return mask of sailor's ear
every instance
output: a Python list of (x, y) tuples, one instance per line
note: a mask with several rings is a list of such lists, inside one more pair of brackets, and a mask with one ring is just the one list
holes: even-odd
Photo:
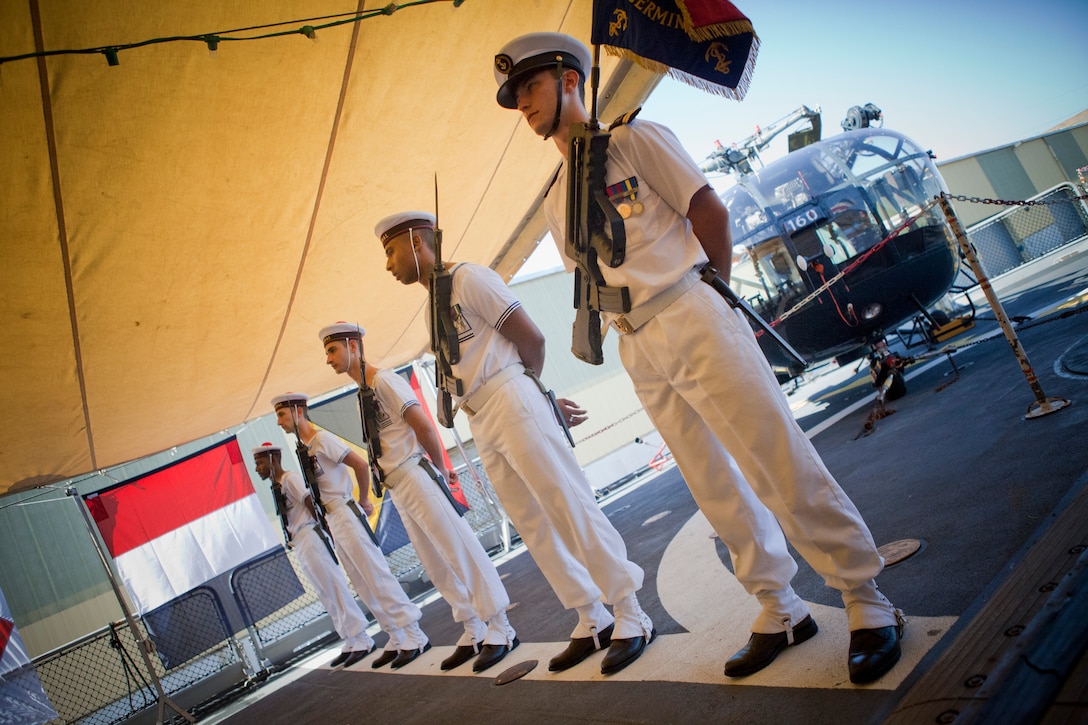
[(578, 72), (570, 68), (564, 68), (562, 75), (562, 86), (564, 93), (571, 92), (577, 89), (581, 81), (581, 77)]

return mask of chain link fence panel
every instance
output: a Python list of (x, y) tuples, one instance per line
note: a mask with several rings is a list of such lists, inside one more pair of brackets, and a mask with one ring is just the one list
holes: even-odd
[[(150, 658), (166, 695), (177, 702), (206, 700), (255, 681), (253, 677), (280, 658), (276, 646), (314, 631), (316, 637), (286, 651), (293, 656), (326, 640), (332, 625), (293, 550), (274, 550), (235, 569), (228, 581), (243, 622), (240, 642), (215, 589), (199, 587), (137, 620), (143, 640), (155, 643)], [(114, 623), (33, 661), (43, 687), (60, 718), (49, 724), (115, 725), (158, 707), (158, 696), (136, 640), (126, 623)], [(462, 490), (469, 505), (465, 518), (489, 554), (502, 548), (503, 511), (478, 458), (459, 467)], [(386, 556), (391, 569), (407, 589), (418, 588), (423, 574), (413, 546), (409, 542)]]
[[(974, 203), (990, 203), (1006, 205), (1010, 208), (968, 229), (968, 236), (975, 248), (988, 277), (996, 276), (1088, 235), (1088, 210), (1073, 183), (1063, 183), (1024, 203), (1012, 204), (998, 200), (972, 198), (957, 196), (951, 198)], [(953, 286), (966, 289), (976, 283), (963, 270)]]

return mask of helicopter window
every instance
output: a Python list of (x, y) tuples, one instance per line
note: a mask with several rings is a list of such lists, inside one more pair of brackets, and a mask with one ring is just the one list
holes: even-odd
[(801, 178), (795, 178), (775, 188), (775, 198), (781, 204), (790, 208), (794, 208), (808, 200), (808, 196), (805, 189), (805, 186)]
[(790, 237), (793, 245), (799, 255), (809, 260), (820, 257), (823, 253), (823, 245), (814, 228), (809, 227)]
[(749, 246), (755, 241), (748, 238), (765, 226), (767, 221), (764, 211), (748, 191), (739, 185), (735, 185), (721, 195), (723, 201), (729, 210), (734, 242), (744, 242)]
[(926, 202), (926, 185), (923, 181), (924, 168), (920, 170), (917, 158), (892, 168), (873, 180), (870, 188), (882, 215), (893, 226), (897, 226), (913, 215), (917, 214)]
[[(823, 251), (830, 259), (834, 264), (839, 265), (855, 256), (859, 251), (859, 247), (854, 244), (849, 236), (845, 233), (834, 223), (830, 223), (826, 227), (822, 227), (818, 230), (823, 243)], [(868, 230), (872, 230), (872, 226), (868, 226)], [(861, 240), (863, 244), (866, 240)]]
[(837, 265), (845, 262), (857, 254), (857, 249), (834, 221), (807, 228), (791, 237), (791, 241), (799, 257), (803, 257), (810, 266), (816, 263), (825, 263), (829, 261)]
[(754, 258), (758, 259), (759, 272), (765, 283), (769, 288), (768, 292), (772, 294), (780, 294), (792, 291), (800, 290), (802, 282), (799, 272), (788, 250), (780, 237), (775, 238), (760, 245), (752, 250)]
[(758, 229), (766, 224), (766, 216), (764, 212), (753, 204), (742, 208), (739, 214), (732, 220), (737, 231), (743, 236), (748, 234)]
[(833, 156), (829, 155), (825, 149), (814, 149), (820, 152), (818, 156), (814, 154), (810, 160), (812, 168), (803, 172), (810, 194), (815, 197), (826, 193), (849, 183), (844, 172)]
[[(836, 250), (835, 254), (830, 255), (833, 261), (838, 262), (849, 258), (876, 245), (881, 239), (880, 231), (867, 210), (844, 205), (831, 207), (834, 214), (833, 220), (826, 230), (829, 244)], [(840, 255), (845, 255), (840, 259)]]
[(736, 245), (733, 250), (732, 260), (733, 264), (730, 279), (730, 285), (738, 296), (751, 300), (757, 300), (762, 299), (761, 293), (766, 292), (758, 267), (754, 264), (748, 249), (741, 245)]

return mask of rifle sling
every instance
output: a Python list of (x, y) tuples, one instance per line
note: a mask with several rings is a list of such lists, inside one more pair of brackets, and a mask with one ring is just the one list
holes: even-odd
[(368, 519), (363, 513), (354, 499), (350, 499), (345, 503), (360, 522), (372, 541), (377, 547), (378, 543), (377, 538), (369, 523)]
[(462, 517), (463, 513), (455, 500), (444, 479), (440, 476), (430, 460), (425, 457), (421, 457), (418, 463), (438, 487), (453, 508)]
[(331, 542), (331, 536), (326, 536), (326, 534), (322, 528), (320, 523), (315, 523), (313, 529), (316, 535), (320, 538), (330, 555), (337, 564), (339, 564), (334, 548)]
[(613, 287), (591, 283), (589, 287), (590, 307), (599, 311), (621, 313), (627, 312), (631, 309), (629, 287)]

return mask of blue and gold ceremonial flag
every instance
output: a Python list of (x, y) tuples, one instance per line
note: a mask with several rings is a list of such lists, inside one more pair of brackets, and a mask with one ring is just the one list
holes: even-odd
[(645, 67), (706, 91), (741, 101), (748, 90), (759, 47), (759, 40), (749, 20), (732, 3), (721, 0), (594, 0), (591, 42), (604, 47), (609, 54), (630, 59)]

